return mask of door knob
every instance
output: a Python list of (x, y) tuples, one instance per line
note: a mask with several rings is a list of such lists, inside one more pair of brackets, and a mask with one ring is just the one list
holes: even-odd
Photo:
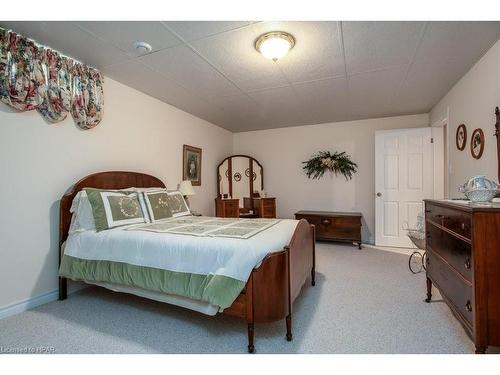
[(382, 193), (381, 192), (377, 192), (376, 195), (377, 197), (381, 197), (382, 195)]

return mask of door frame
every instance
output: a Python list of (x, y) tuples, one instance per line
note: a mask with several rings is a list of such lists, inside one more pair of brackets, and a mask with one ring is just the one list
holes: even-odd
[(434, 140), (433, 152), (433, 156), (435, 187), (435, 194), (434, 199), (448, 199), (449, 195), (449, 177), (448, 173), (449, 167), (449, 109), (447, 109), (446, 116), (435, 122), (430, 125), (432, 129), (432, 136)]
[[(433, 173), (432, 174), (432, 199), (443, 199), (447, 197), (447, 174), (445, 168), (448, 158), (447, 135), (447, 117), (435, 124), (413, 128), (390, 129), (378, 130), (374, 135), (398, 131), (402, 131), (429, 127), (431, 131), (431, 146), (432, 154), (431, 154)], [(400, 253), (410, 254), (415, 249), (408, 248), (379, 246), (375, 246), (380, 249)], [(376, 213), (376, 204), (377, 194), (375, 181), (374, 182), (374, 195), (375, 221), (377, 220)], [(376, 243), (376, 228), (375, 226), (374, 240), (374, 244)], [(375, 169), (375, 179), (377, 175)]]

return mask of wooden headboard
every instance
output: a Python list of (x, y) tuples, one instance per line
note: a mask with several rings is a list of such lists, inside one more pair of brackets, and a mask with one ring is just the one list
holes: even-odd
[(141, 173), (120, 171), (110, 171), (106, 172), (101, 172), (89, 175), (81, 179), (61, 198), (60, 202), (59, 247), (67, 238), (71, 220), (71, 215), (70, 210), (73, 199), (78, 192), (84, 188), (115, 189), (123, 189), (131, 187), (147, 188), (150, 187), (158, 187), (165, 188), (165, 184), (159, 179), (153, 176)]

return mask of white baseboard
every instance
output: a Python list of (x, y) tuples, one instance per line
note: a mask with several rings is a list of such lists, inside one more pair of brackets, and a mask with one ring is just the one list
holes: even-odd
[(386, 251), (401, 254), (407, 255), (411, 255), (416, 249), (412, 248), (389, 247), (384, 247), (380, 246), (370, 245), (366, 244), (368, 245), (364, 245), (364, 247), (377, 249), (378, 250)]
[[(49, 292), (17, 302), (7, 306), (0, 308), (0, 319), (6, 318), (10, 316), (18, 314), (34, 308), (41, 305), (58, 300), (59, 294), (58, 288)], [(70, 288), (74, 290), (68, 290), (68, 295), (72, 294), (88, 286), (84, 283), (82, 286)]]

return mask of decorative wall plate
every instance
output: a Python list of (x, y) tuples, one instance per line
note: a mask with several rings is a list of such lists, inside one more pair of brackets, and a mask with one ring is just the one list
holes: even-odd
[(472, 156), (476, 159), (480, 159), (483, 153), (484, 149), (484, 144), (485, 140), (483, 131), (479, 128), (478, 128), (473, 131), (471, 139), (471, 152)]
[(237, 183), (238, 182), (240, 181), (242, 177), (240, 173), (238, 172), (234, 174), (234, 179)]
[(467, 130), (465, 124), (460, 124), (457, 129), (456, 134), (456, 146), (458, 150), (464, 150), (466, 146), (467, 140)]

